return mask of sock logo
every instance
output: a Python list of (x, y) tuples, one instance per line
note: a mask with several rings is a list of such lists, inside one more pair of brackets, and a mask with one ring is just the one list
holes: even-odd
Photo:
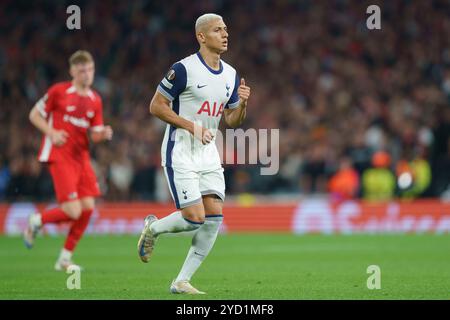
[(184, 194), (184, 199), (186, 200), (188, 198), (186, 194), (187, 194), (187, 191), (183, 190), (182, 189), (182, 193)]
[(204, 255), (203, 255), (195, 251), (194, 250), (194, 254), (198, 255), (202, 257), (206, 256)]

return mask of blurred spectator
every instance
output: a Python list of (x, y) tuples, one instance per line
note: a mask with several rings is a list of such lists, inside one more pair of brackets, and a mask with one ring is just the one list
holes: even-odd
[[(11, 199), (45, 197), (42, 192), (51, 186), (45, 170), (37, 170), (35, 161), (29, 154), (37, 155), (41, 136), (29, 124), (27, 115), (32, 106), (52, 83), (68, 79), (67, 56), (81, 48), (91, 51), (96, 59), (96, 80), (94, 86), (103, 95), (105, 121), (112, 124), (115, 132), (114, 140), (104, 146), (95, 146), (94, 164), (106, 199), (154, 199), (160, 146), (165, 125), (148, 114), (148, 105), (158, 83), (173, 63), (198, 50), (192, 27), (196, 18), (204, 12), (218, 12), (228, 26), (230, 49), (222, 58), (235, 66), (253, 89), (244, 128), (280, 128), (280, 176), (260, 176), (257, 166), (233, 166), (227, 186), (230, 193), (253, 192), (326, 192), (329, 176), (340, 166), (342, 155), (349, 156), (360, 176), (369, 168), (372, 154), (380, 150), (389, 151), (393, 168), (405, 153), (423, 147), (425, 159), (431, 166), (431, 187), (420, 195), (439, 196), (449, 188), (450, 88), (450, 31), (449, 6), (447, 0), (420, 1), (398, 0), (386, 1), (380, 4), (383, 18), (381, 30), (371, 31), (365, 27), (366, 9), (371, 1), (346, 0), (314, 1), (277, 1), (261, 0), (237, 1), (134, 1), (110, 3), (98, 0), (81, 1), (82, 30), (70, 31), (65, 28), (66, 8), (72, 2), (40, 0), (32, 1), (3, 0), (0, 4), (0, 151), (3, 156), (3, 181), (9, 181), (4, 193)], [(119, 152), (123, 143), (129, 144), (127, 154)]]
[(8, 165), (5, 162), (1, 153), (0, 156), (0, 200), (4, 200), (6, 195), (6, 191), (9, 184), (10, 177), (10, 173)]
[(449, 171), (450, 165), (450, 137), (448, 140), (447, 154), (446, 155), (441, 157), (439, 161), (436, 169), (437, 173), (439, 176), (440, 187), (444, 190), (440, 193), (446, 200), (450, 200), (450, 169)]
[(128, 151), (128, 145), (125, 141), (125, 143), (121, 144), (119, 149), (117, 151), (117, 157), (113, 159), (113, 160), (110, 166), (110, 178), (111, 182), (110, 197), (117, 200), (128, 200), (130, 192), (130, 188), (133, 178), (134, 174), (134, 170), (131, 160), (127, 157)]
[(434, 140), (431, 159), (432, 171), (432, 184), (433, 194), (440, 195), (450, 188), (450, 115), (450, 106), (446, 106), (440, 110), (440, 111), (436, 118), (436, 124), (433, 131)]
[(156, 180), (157, 168), (155, 164), (149, 163), (148, 159), (143, 157), (138, 159), (131, 187), (132, 189), (132, 199), (137, 200), (155, 200), (155, 184)]
[(428, 161), (420, 157), (418, 157), (409, 161), (406, 159), (399, 160), (396, 167), (396, 172), (398, 184), (399, 195), (404, 198), (415, 198), (419, 196), (425, 192), (430, 185), (431, 181), (431, 169)]
[(302, 169), (302, 179), (303, 191), (307, 193), (315, 193), (320, 192), (322, 193), (326, 191), (326, 149), (324, 145), (314, 144), (307, 152), (305, 156), (305, 161), (304, 165)]
[(352, 163), (351, 158), (345, 157), (340, 160), (340, 165), (339, 169), (330, 179), (328, 188), (334, 198), (340, 200), (351, 199), (357, 196), (359, 187), (359, 176), (356, 170), (352, 167)]
[(363, 193), (364, 199), (372, 201), (383, 201), (390, 200), (394, 197), (396, 188), (396, 181), (394, 173), (390, 169), (391, 159), (388, 153), (383, 151), (379, 151), (374, 154), (372, 160), (372, 166), (374, 167), (365, 170), (362, 177)]

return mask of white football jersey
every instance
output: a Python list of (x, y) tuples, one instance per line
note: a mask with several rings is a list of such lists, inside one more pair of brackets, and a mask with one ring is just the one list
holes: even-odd
[[(182, 117), (210, 130), (215, 138), (224, 109), (235, 108), (239, 105), (239, 98), (237, 94), (237, 89), (239, 85), (239, 78), (236, 71), (233, 67), (221, 60), (219, 70), (212, 69), (205, 63), (199, 51), (175, 63), (160, 83), (157, 89), (160, 93), (170, 100), (173, 111)], [(177, 128), (168, 123), (161, 148), (162, 166), (188, 169), (197, 171), (221, 168), (221, 162), (214, 138), (211, 143), (204, 145), (185, 129)]]

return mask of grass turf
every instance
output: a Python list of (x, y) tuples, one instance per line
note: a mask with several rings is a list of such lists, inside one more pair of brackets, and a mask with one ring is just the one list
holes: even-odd
[[(140, 262), (136, 248), (137, 236), (86, 236), (80, 243), (74, 259), (86, 269), (81, 272), (81, 290), (70, 290), (65, 287), (68, 274), (53, 271), (53, 265), (64, 239), (60, 237), (38, 237), (35, 248), (28, 250), (24, 248), (20, 237), (0, 237), (0, 299), (317, 299), (450, 299), (450, 235), (315, 235), (299, 236), (284, 234), (233, 234), (220, 236), (213, 250), (193, 279), (193, 285), (207, 292), (206, 296), (171, 295), (168, 290), (171, 280), (177, 275), (190, 245), (190, 236), (162, 236), (157, 243), (151, 262), (146, 264)], [(366, 285), (369, 276), (366, 272), (368, 265), (378, 265), (381, 269), (381, 290), (369, 290)]]

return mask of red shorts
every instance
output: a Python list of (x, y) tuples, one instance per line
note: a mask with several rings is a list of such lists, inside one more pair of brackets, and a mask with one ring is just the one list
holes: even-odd
[(89, 159), (79, 162), (72, 160), (66, 160), (63, 162), (53, 162), (49, 163), (49, 170), (52, 177), (54, 188), (58, 202), (60, 203), (68, 201), (71, 201), (85, 197), (96, 197), (101, 194), (97, 180)]

